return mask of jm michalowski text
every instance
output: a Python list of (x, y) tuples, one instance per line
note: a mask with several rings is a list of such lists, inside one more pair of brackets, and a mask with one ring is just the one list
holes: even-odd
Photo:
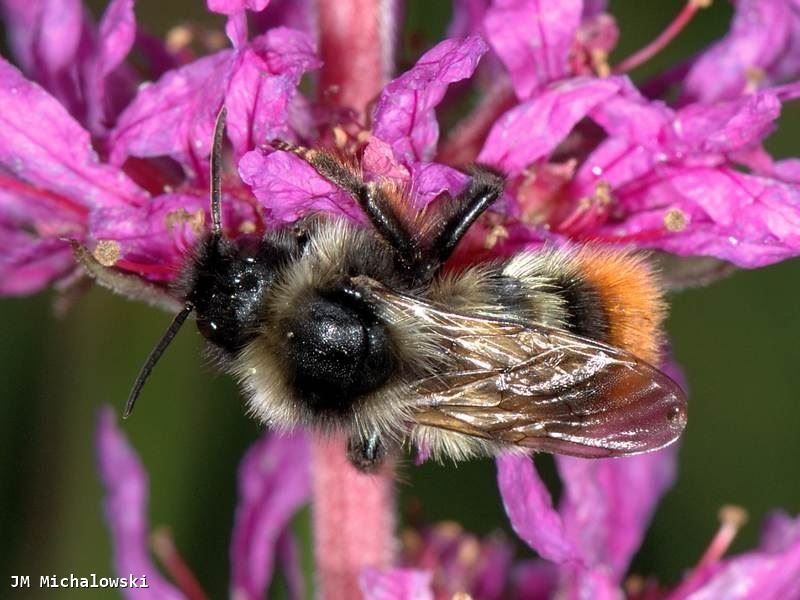
[[(99, 577), (93, 573), (85, 576), (78, 576), (72, 573), (66, 576), (48, 575), (40, 575), (38, 579), (38, 587), (43, 588), (149, 588), (146, 575), (137, 576), (131, 575), (124, 577)], [(30, 588), (37, 578), (26, 575), (13, 575), (9, 585), (13, 588)]]

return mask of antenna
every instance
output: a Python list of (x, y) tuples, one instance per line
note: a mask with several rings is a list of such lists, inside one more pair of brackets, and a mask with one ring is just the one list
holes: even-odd
[[(225, 124), (226, 110), (223, 105), (216, 119), (210, 161), (210, 208), (212, 223), (212, 236), (219, 239), (222, 235), (221, 214), (221, 155)], [(155, 347), (151, 351), (139, 372), (126, 402), (123, 413), (123, 418), (127, 418), (131, 413), (143, 387), (155, 365), (174, 338), (194, 307), (191, 302), (186, 302), (185, 306), (173, 319), (171, 323)]]
[(123, 418), (127, 418), (131, 414), (135, 403), (143, 387), (153, 368), (161, 356), (173, 339), (193, 309), (192, 303), (188, 302), (183, 309), (174, 317), (170, 325), (161, 338), (158, 343), (149, 354), (145, 362), (141, 368), (127, 399), (123, 413)]
[(226, 108), (223, 106), (217, 116), (214, 131), (212, 150), (210, 160), (210, 175), (211, 187), (210, 192), (212, 228), (212, 235), (215, 237), (221, 237), (222, 233), (221, 218), (221, 153), (225, 124), (226, 112)]

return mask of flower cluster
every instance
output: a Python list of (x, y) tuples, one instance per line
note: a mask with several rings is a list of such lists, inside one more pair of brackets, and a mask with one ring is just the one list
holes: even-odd
[[(800, 161), (774, 160), (763, 148), (783, 105), (800, 93), (800, 6), (789, 0), (738, 0), (730, 33), (691, 60), (637, 88), (625, 73), (667, 42), (706, 1), (690, 0), (673, 26), (651, 46), (615, 67), (607, 62), (619, 34), (603, 0), (456, 0), (448, 37), (423, 54), (410, 69), (388, 82), (373, 101), (347, 106), (348, 90), (325, 87), (338, 67), (335, 54), (316, 50), (330, 22), (314, 14), (314, 3), (259, 0), (208, 0), (208, 9), (227, 15), (228, 45), (198, 56), (189, 29), (178, 30), (164, 43), (137, 30), (132, 0), (111, 0), (97, 25), (78, 1), (1, 0), (15, 66), (0, 58), (0, 294), (22, 295), (81, 277), (66, 240), (76, 240), (93, 250), (99, 262), (162, 287), (174, 279), (208, 222), (208, 158), (215, 115), (226, 107), (229, 168), (223, 179), (224, 226), (229, 237), (263, 232), (311, 211), (325, 211), (364, 221), (357, 204), (296, 156), (271, 149), (271, 139), (331, 146), (356, 155), (367, 179), (392, 179), (420, 209), (444, 193), (456, 194), (467, 181), (459, 167), (474, 161), (490, 164), (508, 175), (506, 196), (472, 228), (453, 261), (472, 262), (538, 245), (595, 241), (708, 259), (705, 269), (719, 269), (720, 261), (746, 268), (765, 266), (800, 254)], [(620, 584), (659, 498), (675, 477), (675, 448), (643, 457), (610, 461), (558, 460), (566, 494), (558, 511), (527, 457), (503, 457), (498, 461), (500, 489), (514, 529), (542, 558), (514, 569), (516, 597), (617, 598), (623, 594)], [(308, 479), (283, 481), (304, 462), (305, 442), (300, 437), (262, 440), (244, 460), (232, 554), (234, 598), (259, 598), (268, 583), (274, 548), (289, 556), (293, 545), (285, 530), (288, 517), (308, 493)], [(706, 560), (672, 593), (649, 589), (630, 597), (775, 598), (800, 594), (800, 539), (798, 523), (776, 516), (757, 552), (724, 561)], [(140, 464), (105, 415), (100, 435), (101, 470), (110, 494), (107, 506), (119, 570), (152, 570), (145, 550), (144, 478)], [(446, 559), (413, 565), (427, 570), (364, 571), (361, 587), (370, 598), (424, 598), (464, 590), (492, 599), (511, 589), (471, 572), (443, 577), (434, 571), (447, 565)], [(398, 6), (385, 1), (373, 47), (358, 50), (390, 58)], [(473, 109), (440, 139), (439, 113), (464, 104), (465, 95), (477, 100)], [(153, 573), (161, 599), (181, 593)], [(491, 559), (508, 571), (511, 560), (498, 550)], [(450, 589), (456, 579), (470, 589)]]
[[(107, 263), (154, 281), (171, 281), (207, 221), (207, 158), (215, 115), (224, 104), (228, 114), (228, 137), (241, 179), (228, 174), (224, 186), (227, 227), (232, 235), (263, 230), (312, 210), (327, 210), (362, 219), (354, 202), (294, 156), (272, 151), (265, 143), (276, 137), (305, 144), (334, 143), (358, 153), (367, 177), (395, 179), (422, 206), (444, 192), (458, 191), (466, 178), (452, 166), (476, 160), (494, 165), (509, 175), (509, 195), (461, 248), (471, 261), (481, 249), (506, 254), (543, 240), (593, 240), (665, 250), (682, 256), (712, 256), (745, 267), (761, 266), (795, 255), (799, 249), (797, 161), (772, 161), (761, 145), (779, 115), (781, 102), (797, 94), (793, 85), (771, 85), (797, 75), (791, 51), (797, 14), (788, 2), (740, 2), (731, 34), (690, 63), (675, 107), (643, 95), (624, 74), (611, 75), (604, 60), (618, 37), (613, 19), (598, 4), (513, 2), (457, 3), (453, 30), (466, 36), (442, 41), (381, 91), (365, 123), (352, 111), (333, 108), (298, 91), (302, 76), (320, 67), (312, 31), (276, 25), (248, 39), (245, 7), (258, 11), (267, 3), (210, 2), (210, 9), (228, 13), (232, 46), (202, 57), (137, 34), (131, 0), (113, 0), (96, 27), (77, 3), (68, 3), (53, 23), (44, 2), (3, 2), (18, 68), (4, 61), (0, 65), (4, 111), (0, 142), (3, 244), (0, 289), (7, 294), (27, 294), (69, 276), (76, 268), (63, 238), (77, 239), (91, 247), (110, 242), (115, 251)], [(471, 87), (485, 98), (440, 145), (436, 111), (451, 84), (471, 78), (483, 58), (483, 66)], [(299, 5), (295, 12), (282, 6), (264, 9), (298, 26), (310, 22)], [(141, 83), (125, 59), (132, 51), (144, 58), (152, 82)], [(785, 23), (780, 46), (761, 23)], [(723, 82), (712, 70), (735, 74)]]

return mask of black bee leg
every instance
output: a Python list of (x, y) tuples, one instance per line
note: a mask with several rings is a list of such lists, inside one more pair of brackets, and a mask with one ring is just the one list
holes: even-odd
[(375, 432), (366, 437), (356, 434), (349, 437), (347, 443), (347, 456), (352, 465), (358, 470), (369, 474), (376, 473), (384, 463), (387, 453), (386, 448), (380, 436)]
[(435, 265), (440, 265), (448, 259), (461, 239), (471, 226), (486, 209), (502, 195), (505, 182), (503, 175), (487, 166), (481, 165), (475, 165), (472, 169), (472, 177), (466, 190), (458, 196), (447, 206), (443, 207), (443, 226), (431, 244), (429, 254), (429, 260)]
[(472, 178), (466, 190), (442, 207), (441, 224), (432, 240), (420, 232), (413, 219), (402, 213), (403, 207), (395, 202), (399, 197), (386, 187), (364, 181), (357, 167), (351, 162), (325, 150), (310, 149), (275, 140), (272, 145), (279, 150), (293, 153), (306, 161), (321, 175), (351, 195), (360, 205), (376, 229), (395, 251), (400, 268), (413, 282), (424, 282), (430, 280), (452, 253), (460, 240), (475, 221), (503, 192), (505, 180), (502, 175), (488, 166), (477, 165), (472, 168)]
[(277, 140), (271, 143), (276, 149), (293, 153), (307, 162), (321, 175), (349, 194), (357, 201), (381, 236), (394, 248), (402, 267), (410, 271), (418, 265), (423, 254), (413, 228), (398, 213), (392, 205), (392, 197), (378, 184), (365, 182), (356, 166), (347, 160), (325, 150), (310, 149)]

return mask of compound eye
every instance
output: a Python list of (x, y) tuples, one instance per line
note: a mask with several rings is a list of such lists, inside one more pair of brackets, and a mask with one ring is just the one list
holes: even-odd
[(212, 320), (202, 317), (198, 315), (198, 317), (196, 321), (199, 332), (207, 339), (214, 339), (218, 330), (217, 324)]

